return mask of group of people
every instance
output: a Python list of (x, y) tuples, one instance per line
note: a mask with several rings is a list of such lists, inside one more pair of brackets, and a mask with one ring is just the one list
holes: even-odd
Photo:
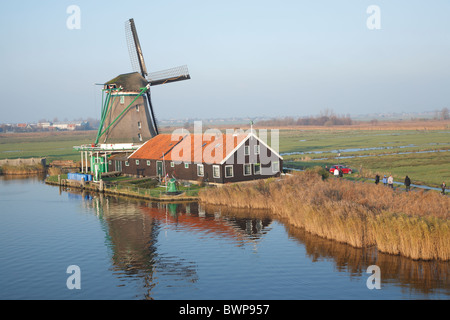
[[(382, 180), (382, 183), (386, 186), (393, 188), (393, 186), (394, 180), (392, 175), (388, 175), (390, 176), (388, 178), (385, 174)], [(407, 193), (410, 189), (411, 183), (411, 179), (407, 176), (406, 175), (404, 182), (404, 183)], [(440, 192), (444, 195), (445, 195), (446, 185), (444, 181), (441, 185), (442, 192)], [(377, 184), (378, 185), (380, 181), (380, 176), (377, 174), (375, 178), (375, 184)]]
[[(382, 180), (382, 183), (386, 186), (393, 188), (394, 180), (392, 175), (388, 175), (390, 176), (388, 178), (385, 174)], [(405, 178), (405, 185), (407, 185), (407, 190), (409, 190), (409, 185), (410, 187), (411, 182), (408, 176), (405, 177), (409, 180), (406, 180)], [(375, 178), (375, 184), (379, 184), (380, 180), (380, 176), (377, 174)], [(408, 181), (408, 185), (407, 183)]]

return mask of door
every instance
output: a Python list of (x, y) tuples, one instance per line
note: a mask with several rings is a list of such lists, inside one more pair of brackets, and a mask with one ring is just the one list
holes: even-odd
[(156, 168), (157, 166), (156, 170), (157, 170), (156, 174), (159, 176), (162, 176), (163, 174), (163, 165), (162, 161), (157, 161), (156, 164)]
[(115, 164), (115, 171), (122, 172), (122, 163), (121, 161), (117, 161), (116, 159)]

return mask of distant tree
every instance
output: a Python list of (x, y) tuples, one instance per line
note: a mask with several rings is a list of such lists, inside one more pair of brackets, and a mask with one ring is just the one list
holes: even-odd
[(442, 120), (446, 120), (450, 119), (449, 109), (445, 107), (441, 110), (440, 117)]

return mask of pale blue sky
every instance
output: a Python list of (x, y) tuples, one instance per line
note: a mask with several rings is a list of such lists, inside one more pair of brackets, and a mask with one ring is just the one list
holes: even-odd
[[(43, 0), (1, 3), (0, 22), (2, 33), (0, 64), (1, 122), (28, 122), (46, 118), (100, 118), (101, 88), (92, 84), (110, 80), (120, 73), (132, 72), (124, 32), (124, 21), (134, 17), (148, 70), (153, 71), (187, 64), (193, 79), (151, 88), (156, 115), (159, 119), (197, 117), (201, 118), (314, 115), (325, 109), (331, 109), (338, 114), (360, 114), (372, 112), (414, 112), (438, 110), (450, 106), (450, 0), (418, 1), (405, 0), (385, 1), (374, 0), (318, 1), (202, 1), (196, 0), (186, 1), (118, 1)], [(366, 25), (368, 5), (378, 5), (381, 10), (381, 30), (369, 30)], [(68, 30), (66, 8), (77, 4), (81, 10), (81, 30)]]

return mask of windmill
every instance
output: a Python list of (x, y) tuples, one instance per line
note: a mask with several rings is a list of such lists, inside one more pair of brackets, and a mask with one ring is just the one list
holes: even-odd
[[(145, 141), (150, 139), (159, 134), (159, 129), (156, 120), (150, 92), (150, 87), (178, 81), (191, 79), (186, 65), (156, 72), (148, 73), (146, 67), (135, 24), (133, 19), (129, 19), (125, 24), (125, 33), (132, 66), (133, 72), (120, 75), (103, 84), (101, 118), (95, 142), (91, 145), (75, 146), (74, 149), (81, 152), (81, 171), (94, 173), (94, 180), (98, 181), (104, 173), (108, 172), (108, 163), (113, 161), (111, 155), (125, 157), (136, 149)], [(118, 165), (119, 161), (115, 161), (116, 165), (115, 170), (122, 171)]]
[(149, 73), (147, 71), (135, 24), (133, 19), (129, 19), (125, 24), (125, 33), (133, 72), (120, 75), (104, 84), (102, 100), (102, 107), (100, 124), (95, 144), (102, 143), (139, 143), (147, 140), (159, 134), (159, 130), (151, 98), (150, 89), (153, 86), (165, 84), (178, 81), (190, 79), (189, 71), (186, 65), (182, 66), (160, 71)]

